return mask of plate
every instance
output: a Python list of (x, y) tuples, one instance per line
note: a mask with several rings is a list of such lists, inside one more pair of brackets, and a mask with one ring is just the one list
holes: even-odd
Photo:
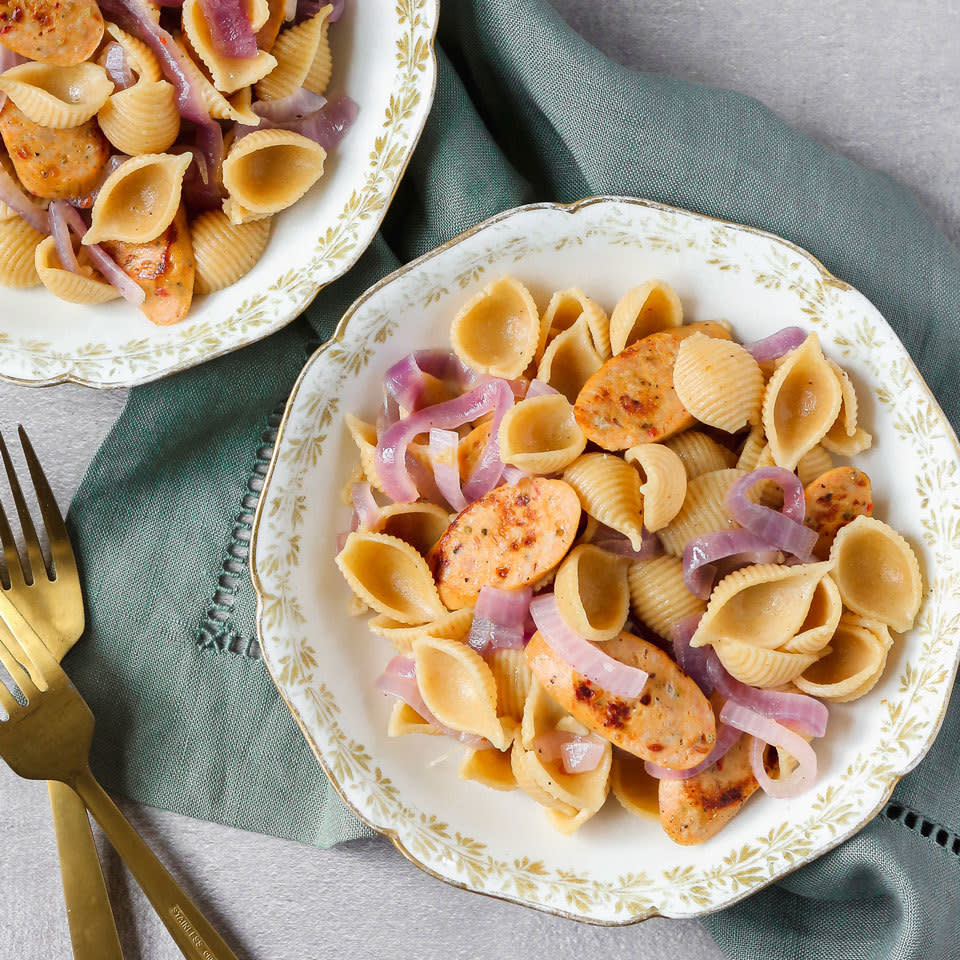
[(362, 254), (377, 232), (425, 122), (435, 90), (437, 68), (434, 43), (440, 0), (363, 0), (348, 3), (344, 16), (330, 32), (334, 66), (331, 94), (347, 93), (361, 106), (357, 121), (327, 162), (325, 174), (303, 200), (275, 217), (268, 248), (253, 270), (233, 286), (197, 300), (184, 322), (158, 328), (122, 300), (93, 308), (62, 302), (41, 287), (24, 290), (0, 289), (0, 377), (28, 386), (73, 382), (95, 387), (126, 387), (160, 378), (237, 349), (280, 329), (303, 311), (322, 288), (344, 274)]
[[(653, 916), (692, 917), (729, 905), (804, 864), (846, 839), (879, 811), (899, 778), (918, 763), (932, 743), (945, 712), (960, 649), (960, 576), (956, 543), (960, 533), (960, 452), (955, 435), (905, 349), (879, 313), (861, 294), (833, 277), (809, 254), (771, 234), (639, 200), (607, 197), (565, 206), (546, 204), (518, 208), (491, 219), (381, 281), (349, 308), (333, 340), (310, 358), (290, 398), (255, 521), (253, 563), (262, 651), (278, 688), (330, 779), (353, 810), (427, 872), (464, 888), (596, 923), (625, 924)], [(387, 738), (388, 701), (372, 685), (391, 654), (388, 644), (347, 613), (349, 593), (333, 561), (336, 534), (349, 526), (349, 512), (338, 496), (358, 457), (343, 420), (347, 411), (373, 417), (384, 370), (413, 347), (447, 346), (449, 324), (459, 306), (488, 281), (510, 272), (528, 284), (541, 309), (552, 291), (576, 283), (608, 310), (629, 287), (658, 276), (678, 290), (688, 319), (729, 321), (740, 339), (749, 341), (792, 323), (818, 333), (827, 352), (844, 365), (860, 391), (863, 424), (874, 434), (875, 447), (856, 461), (873, 477), (877, 513), (908, 538), (920, 555), (927, 590), (915, 629), (897, 639), (882, 680), (869, 695), (853, 704), (832, 705), (828, 735), (817, 743), (821, 774), (813, 790), (789, 801), (757, 796), (726, 828), (701, 847), (673, 845), (655, 821), (631, 817), (613, 800), (571, 838), (553, 832), (539, 808), (520, 793), (499, 793), (456, 777), (457, 749), (445, 762), (433, 763), (448, 748), (429, 737)]]

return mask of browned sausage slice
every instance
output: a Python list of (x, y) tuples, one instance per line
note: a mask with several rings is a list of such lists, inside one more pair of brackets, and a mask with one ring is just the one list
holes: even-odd
[(577, 673), (553, 651), (538, 632), (527, 645), (526, 656), (534, 675), (550, 696), (584, 725), (628, 752), (667, 768), (688, 769), (700, 763), (712, 751), (716, 737), (714, 709), (695, 683), (658, 646), (626, 633), (599, 646), (607, 655), (648, 672), (647, 683), (640, 697), (631, 699), (611, 695)]
[(26, 58), (60, 66), (70, 66), (87, 60), (98, 47), (104, 33), (104, 22), (97, 3), (92, 0), (0, 0), (0, 43)]
[(48, 199), (69, 199), (86, 195), (97, 185), (106, 168), (111, 149), (94, 118), (75, 128), (51, 129), (31, 122), (9, 99), (0, 112), (0, 133), (21, 183), (31, 194)]
[(574, 416), (587, 438), (607, 450), (622, 450), (638, 444), (663, 440), (694, 425), (695, 420), (682, 405), (674, 389), (673, 370), (681, 341), (696, 331), (721, 339), (730, 339), (730, 334), (717, 323), (708, 322), (690, 324), (649, 335), (637, 341), (609, 360), (587, 380), (576, 399)]
[(871, 516), (873, 508), (871, 481), (866, 473), (852, 466), (841, 466), (830, 470), (813, 481), (805, 487), (806, 509), (805, 524), (818, 533), (819, 537), (813, 553), (819, 558), (825, 559), (839, 530), (860, 515)]
[(580, 501), (571, 487), (561, 480), (531, 477), (510, 485), (502, 485), (467, 506), (454, 520), (428, 556), (441, 598), (448, 609), (458, 609), (475, 604), (482, 585), (514, 590), (530, 585), (554, 568), (568, 551), (576, 535), (581, 512)]
[(167, 325), (179, 322), (188, 313), (192, 300), (195, 275), (195, 263), (191, 237), (183, 206), (163, 234), (150, 242), (139, 244), (116, 241), (106, 241), (100, 244), (117, 262), (120, 267), (145, 290), (146, 298), (140, 309), (154, 324)]

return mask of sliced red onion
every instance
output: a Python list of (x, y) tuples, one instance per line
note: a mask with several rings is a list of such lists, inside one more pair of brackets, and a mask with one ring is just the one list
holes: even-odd
[(552, 730), (538, 735), (534, 741), (533, 746), (540, 759), (547, 762), (561, 760), (565, 774), (587, 773), (595, 769), (602, 759), (606, 741), (592, 734), (582, 735), (560, 730)]
[(483, 496), (497, 486), (500, 481), (504, 466), (500, 453), (498, 434), (500, 425), (507, 411), (513, 406), (516, 394), (512, 384), (505, 382), (510, 391), (501, 390), (495, 405), (488, 437), (474, 470), (464, 485), (464, 494), (471, 502)]
[(829, 715), (826, 705), (812, 697), (802, 694), (756, 688), (745, 684), (735, 679), (725, 670), (712, 648), (699, 648), (706, 651), (706, 661), (709, 678), (719, 693), (729, 701), (735, 702), (767, 718), (781, 722), (804, 734), (815, 737), (822, 737), (826, 732)]
[[(116, 289), (127, 302), (138, 307), (145, 301), (145, 292), (133, 279), (126, 274), (106, 251), (98, 243), (83, 247), (86, 255), (106, 281)], [(69, 204), (65, 204), (58, 209), (58, 216), (62, 215), (70, 229), (81, 240), (89, 228), (78, 210)]]
[(674, 657), (678, 665), (698, 685), (705, 696), (709, 697), (716, 685), (710, 671), (709, 660), (710, 656), (719, 665), (716, 655), (710, 647), (691, 647), (690, 641), (703, 615), (698, 613), (686, 617), (674, 623), (671, 629)]
[(628, 538), (620, 532), (599, 523), (590, 543), (609, 552), (635, 560), (645, 560), (657, 556), (661, 551), (661, 545), (658, 537), (644, 528), (642, 530), (641, 548), (636, 550)]
[(351, 497), (359, 529), (370, 529), (378, 520), (380, 513), (380, 508), (374, 499), (370, 483), (365, 481), (354, 483), (351, 488)]
[(560, 393), (547, 383), (538, 379), (534, 379), (530, 383), (525, 395), (527, 399), (543, 395)]
[[(752, 772), (765, 793), (776, 798), (787, 798), (797, 796), (812, 786), (817, 774), (817, 757), (812, 747), (802, 736), (778, 722), (762, 715), (734, 701), (727, 701), (720, 713), (720, 720), (755, 738), (750, 755)], [(798, 761), (798, 767), (788, 776), (773, 780), (766, 771), (764, 757), (765, 748), (767, 744), (784, 750)]]
[(418, 434), (427, 433), (433, 428), (450, 429), (474, 421), (483, 415), (501, 407), (505, 408), (513, 403), (513, 394), (508, 382), (493, 378), (457, 398), (415, 412), (387, 428), (378, 442), (375, 458), (377, 473), (387, 495), (396, 502), (412, 502), (418, 498), (418, 490), (410, 476), (406, 455), (409, 444)]
[(13, 210), (34, 229), (42, 233), (47, 233), (49, 228), (47, 210), (29, 197), (5, 166), (0, 162), (0, 200)]
[(346, 0), (293, 0), (296, 18), (299, 21), (311, 19), (324, 7), (332, 2), (333, 9), (326, 19), (328, 23), (336, 22), (342, 15)]
[(156, 56), (166, 79), (175, 87), (179, 112), (183, 118), (197, 125), (196, 142), (206, 157), (213, 182), (218, 183), (224, 154), (222, 129), (210, 116), (201, 94), (193, 82), (186, 55), (168, 32), (155, 21), (143, 0), (99, 0), (100, 9), (109, 19), (144, 42)]
[(337, 534), (336, 541), (336, 553), (339, 554), (343, 549), (346, 543), (346, 541), (352, 531), (344, 531)]
[(532, 597), (532, 589), (504, 590), (485, 585), (480, 591), (467, 643), (482, 655), (501, 649), (521, 649), (527, 639), (525, 627)]
[[(783, 468), (765, 465), (736, 480), (728, 490), (725, 501), (728, 510), (734, 519), (764, 542), (765, 547), (783, 550), (805, 560), (810, 558), (817, 539), (817, 533), (804, 525), (806, 506), (803, 486), (796, 475)], [(783, 490), (784, 504), (781, 512), (748, 500), (746, 494), (755, 484), (768, 479), (778, 484)]]
[(658, 779), (677, 780), (687, 780), (703, 772), (713, 766), (727, 754), (739, 740), (742, 735), (740, 729), (721, 723), (717, 725), (715, 746), (705, 759), (695, 766), (685, 770), (675, 770), (659, 766), (649, 761), (645, 761), (645, 770), (649, 775)]
[(64, 200), (53, 200), (48, 209), (49, 231), (53, 237), (57, 254), (61, 267), (70, 272), (77, 274), (81, 273), (80, 267), (70, 234), (70, 229), (65, 217), (64, 208), (69, 208), (69, 204)]
[(750, 552), (767, 551), (769, 543), (747, 529), (717, 531), (695, 537), (686, 544), (683, 555), (683, 572), (684, 584), (690, 593), (702, 599), (707, 599), (712, 591), (717, 572), (716, 561)]
[(462, 510), (468, 505), (462, 491), (458, 460), (459, 435), (455, 431), (432, 428), (429, 433), (429, 447), (434, 477), (437, 487), (452, 509), (458, 512)]
[(421, 409), (425, 388), (424, 373), (439, 380), (452, 383), (463, 389), (476, 383), (476, 374), (462, 363), (452, 351), (437, 349), (428, 349), (408, 354), (389, 368), (384, 376), (384, 388), (387, 394), (401, 407), (411, 412)]
[(632, 698), (639, 696), (645, 686), (648, 676), (646, 672), (610, 657), (588, 640), (580, 636), (570, 629), (559, 610), (555, 596), (552, 592), (534, 598), (530, 606), (530, 612), (539, 631), (548, 645), (575, 671), (608, 692), (621, 697)]
[[(316, 142), (329, 153), (337, 146), (358, 115), (359, 108), (353, 100), (345, 96), (341, 96), (329, 101), (322, 107), (304, 115), (298, 119), (276, 120), (263, 116), (258, 127), (240, 124), (236, 125), (236, 135), (238, 139), (256, 130), (281, 129), (298, 133)], [(261, 103), (253, 105), (255, 110)]]
[(114, 84), (115, 91), (121, 91), (127, 89), (135, 84), (136, 78), (130, 66), (126, 52), (122, 45), (115, 41), (111, 41), (105, 48), (104, 68)]
[(795, 326), (788, 326), (764, 338), (745, 345), (745, 349), (751, 353), (757, 362), (763, 362), (775, 359), (784, 355), (801, 344), (806, 340), (807, 334), (803, 329)]
[(501, 476), (501, 481), (509, 485), (514, 485), (520, 480), (530, 476), (528, 473), (513, 465), (505, 464)]
[(475, 749), (484, 749), (492, 746), (486, 739), (474, 734), (454, 730), (441, 724), (425, 703), (418, 687), (414, 662), (408, 658), (394, 657), (388, 665), (386, 672), (379, 676), (375, 682), (375, 686), (380, 692), (397, 697), (402, 700), (426, 721), (445, 735), (452, 737)]
[(300, 121), (310, 114), (324, 107), (327, 102), (326, 98), (301, 87), (294, 93), (285, 97), (274, 100), (264, 100), (255, 102), (252, 106), (252, 111), (262, 118), (277, 122)]
[(217, 52), (225, 57), (240, 59), (254, 59), (258, 53), (256, 38), (248, 15), (241, 0), (199, 0), (200, 8), (208, 27), (212, 43)]

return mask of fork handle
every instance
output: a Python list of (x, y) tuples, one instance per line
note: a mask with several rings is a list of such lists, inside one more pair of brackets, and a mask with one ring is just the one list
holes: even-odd
[(235, 955), (127, 820), (87, 768), (77, 775), (70, 785), (78, 793), (149, 900), (183, 954), (190, 960), (237, 960)]
[(85, 805), (73, 790), (58, 781), (49, 781), (48, 788), (59, 856), (69, 929), (75, 960), (123, 960), (120, 943)]

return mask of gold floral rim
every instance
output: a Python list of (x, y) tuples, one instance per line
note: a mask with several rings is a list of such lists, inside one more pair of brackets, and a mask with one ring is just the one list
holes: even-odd
[(67, 383), (102, 389), (136, 386), (179, 372), (247, 346), (288, 325), (309, 306), (321, 290), (344, 275), (360, 258), (384, 219), (424, 127), (435, 95), (438, 71), (435, 44), (440, 0), (395, 0), (392, 4), (400, 34), (395, 45), (395, 82), (359, 186), (349, 194), (334, 221), (316, 240), (309, 262), (276, 278), (231, 310), (225, 319), (218, 316), (199, 322), (183, 321), (182, 335), (156, 341), (149, 334), (115, 343), (91, 341), (68, 350), (52, 342), (29, 338), (20, 339), (0, 331), (0, 379), (17, 385), (41, 387)]
[[(949, 589), (957, 571), (952, 555), (960, 538), (960, 513), (944, 518), (929, 509), (933, 493), (947, 486), (960, 492), (960, 445), (947, 419), (895, 334), (864, 297), (800, 247), (765, 231), (635, 198), (595, 197), (568, 204), (531, 204), (490, 218), (382, 279), (349, 307), (332, 338), (308, 360), (288, 400), (254, 522), (250, 568), (257, 597), (257, 629), (271, 677), (331, 783), (357, 817), (390, 840), (402, 854), (430, 875), (463, 889), (530, 906), (560, 916), (606, 925), (624, 925), (657, 916), (694, 916), (726, 907), (778, 880), (843, 842), (880, 812), (898, 781), (922, 759), (942, 725), (960, 655), (960, 586)], [(664, 871), (660, 887), (644, 873), (621, 875), (612, 884), (522, 857), (511, 861), (492, 857), (484, 843), (453, 832), (434, 815), (408, 807), (364, 746), (351, 739), (341, 726), (342, 712), (333, 693), (309, 671), (312, 652), (306, 639), (299, 647), (279, 632), (297, 618), (278, 578), (285, 562), (291, 570), (299, 561), (299, 546), (291, 546), (306, 497), (272, 488), (278, 467), (302, 469), (320, 459), (323, 442), (339, 411), (336, 395), (301, 398), (303, 386), (320, 363), (355, 377), (396, 327), (382, 317), (365, 318), (353, 352), (344, 347), (350, 323), (380, 291), (447, 251), (513, 217), (541, 210), (575, 213), (606, 204), (613, 210), (640, 208), (669, 221), (684, 217), (688, 224), (716, 225), (708, 265), (722, 272), (741, 269), (729, 236), (746, 235), (767, 241), (780, 256), (769, 270), (754, 271), (753, 281), (766, 289), (787, 290), (799, 299), (801, 311), (814, 323), (823, 322), (822, 311), (839, 309), (838, 297), (854, 299), (847, 335), (832, 331), (835, 344), (848, 355), (858, 354), (879, 382), (888, 371), (881, 371), (882, 348), (896, 348), (887, 360), (899, 392), (879, 389), (876, 396), (891, 414), (898, 437), (923, 445), (923, 461), (930, 467), (917, 478), (915, 493), (924, 510), (922, 540), (933, 552), (937, 568), (911, 646), (919, 646), (918, 657), (903, 665), (896, 702), (880, 701), (886, 710), (880, 732), (903, 760), (859, 752), (833, 784), (817, 794), (803, 823), (786, 822), (740, 847), (706, 872), (689, 865)], [(276, 518), (286, 509), (290, 517), (287, 542), (265, 546), (265, 527), (284, 523)], [(291, 413), (306, 402), (307, 434), (291, 435)], [(813, 290), (783, 251), (814, 267), (818, 281)], [(461, 288), (477, 281), (485, 268), (474, 265), (456, 277)], [(905, 393), (915, 393), (918, 403), (911, 413), (894, 410)], [(503, 246), (491, 251), (484, 264), (502, 266)], [(657, 898), (657, 892), (669, 888), (676, 898), (668, 909)], [(366, 790), (362, 809), (351, 790), (360, 782)], [(670, 238), (647, 234), (643, 243), (667, 245)], [(450, 292), (444, 288), (422, 294), (424, 303)], [(300, 712), (305, 704), (313, 710), (314, 730)], [(680, 228), (677, 249), (691, 244)], [(456, 877), (435, 868), (455, 864)], [(323, 729), (327, 741), (322, 747), (314, 732)], [(827, 836), (816, 837), (825, 823), (832, 829)], [(285, 535), (272, 528), (271, 540)], [(597, 903), (610, 908), (598, 915)], [(600, 231), (611, 237), (609, 224)]]

